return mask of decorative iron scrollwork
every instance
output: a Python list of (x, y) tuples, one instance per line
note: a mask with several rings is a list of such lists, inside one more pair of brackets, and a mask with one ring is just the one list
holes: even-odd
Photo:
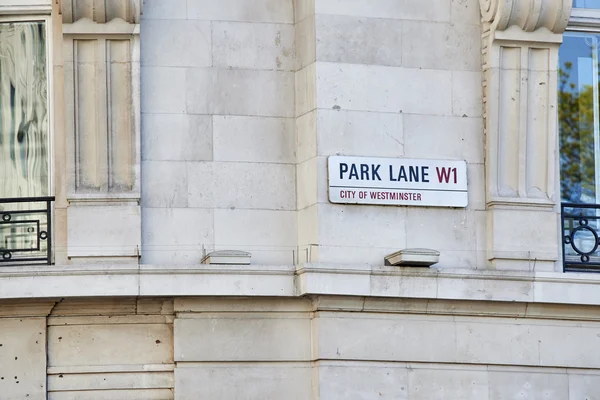
[(55, 197), (33, 197), (31, 198), (20, 198), (0, 199), (0, 265), (52, 264), (52, 242), (51, 238), (52, 226), (52, 203)]
[(599, 251), (600, 243), (600, 205), (563, 203), (561, 207), (562, 214), (563, 250), (563, 269), (566, 271), (579, 271), (600, 270), (600, 255)]

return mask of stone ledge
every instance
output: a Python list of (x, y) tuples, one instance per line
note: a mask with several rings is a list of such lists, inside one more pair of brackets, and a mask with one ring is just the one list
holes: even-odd
[(0, 299), (46, 299), (88, 297), (125, 297), (129, 296), (160, 297), (216, 296), (281, 297), (326, 296), (354, 296), (384, 298), (403, 298), (565, 304), (600, 305), (600, 275), (591, 274), (450, 269), (406, 268), (375, 266), (319, 264), (306, 264), (296, 267), (289, 265), (232, 265), (215, 267), (211, 265), (175, 266), (82, 265), (60, 266), (0, 267)]
[(388, 298), (419, 298), (445, 300), (496, 301), (510, 302), (600, 305), (600, 292), (597, 287), (600, 283), (600, 275), (590, 274), (480, 270), (411, 268), (354, 266), (342, 266), (319, 264), (307, 264), (298, 267), (296, 283), (298, 295), (325, 295), (362, 296)]

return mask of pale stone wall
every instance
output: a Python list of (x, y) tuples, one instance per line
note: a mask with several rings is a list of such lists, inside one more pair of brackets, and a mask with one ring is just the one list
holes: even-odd
[[(384, 1), (353, 1), (349, 3), (329, 0), (298, 0), (296, 32), (300, 70), (297, 74), (296, 105), (298, 148), (298, 174), (299, 260), (313, 262), (340, 262), (381, 264), (385, 255), (406, 247), (423, 247), (441, 251), (440, 267), (485, 267), (485, 214), (482, 106), (481, 101), (481, 32), (478, 1), (474, 0), (453, 1), (437, 0), (424, 5), (417, 1), (406, 1), (399, 5)], [(328, 204), (326, 158), (337, 154), (347, 155), (467, 160), (468, 165), (469, 205), (466, 209), (441, 209), (343, 206)]]
[[(270, 1), (242, 2), (202, 1), (172, 2), (168, 7), (158, 0), (146, 2), (142, 24), (143, 204), (143, 263), (196, 263), (205, 249), (236, 248), (253, 252), (253, 262), (343, 262), (380, 264), (387, 253), (406, 247), (429, 247), (442, 251), (440, 267), (485, 267), (485, 217), (481, 80), (481, 30), (478, 1), (438, 1), (424, 8), (420, 2), (408, 2), (400, 8), (383, 1), (367, 2), (356, 1), (346, 6), (334, 1)], [(340, 206), (327, 203), (326, 157), (334, 154), (422, 158), (465, 159), (468, 163), (470, 203), (466, 210)]]
[(452, 399), (501, 400), (518, 398), (531, 399), (595, 399), (600, 388), (600, 369), (597, 334), (600, 324), (597, 307), (538, 304), (523, 314), (527, 304), (415, 299), (389, 299), (348, 296), (315, 296), (303, 298), (200, 297), (148, 299), (120, 298), (1, 302), (0, 333), (0, 387), (4, 399), (112, 399), (161, 400), (211, 398), (223, 400), (295, 399), (361, 399), (447, 400)]
[[(521, 125), (500, 129), (493, 121), (518, 85), (500, 85), (495, 76), (549, 78), (535, 70), (538, 55), (552, 61), (570, 0), (536, 2), (538, 9), (517, 0), (480, 1), (489, 6), (482, 24), (478, 0), (279, 0), (146, 0), (141, 23), (139, 1), (62, 1), (63, 13), (59, 18), (57, 2), (39, 1), (46, 13), (54, 3), (56, 99), (64, 100), (66, 118), (56, 118), (57, 266), (0, 268), (0, 399), (126, 399), (318, 399), (499, 400), (519, 398), (594, 399), (600, 391), (599, 338), (600, 282), (596, 275), (550, 273), (558, 263), (557, 216), (552, 191), (552, 156), (513, 139), (522, 135), (528, 143), (550, 143), (555, 130), (540, 136), (538, 125), (519, 131)], [(81, 162), (86, 172), (105, 162), (104, 127), (90, 123), (90, 150), (103, 148), (99, 159), (75, 159), (74, 109), (73, 40), (106, 47), (106, 37), (130, 39), (129, 56), (118, 60), (114, 77), (123, 77), (122, 63), (131, 62), (131, 86), (119, 93), (119, 83), (94, 82), (88, 95), (99, 95), (98, 106), (137, 117), (137, 100), (141, 102), (141, 143), (136, 147), (131, 192), (110, 193), (105, 167), (101, 165), (102, 193), (76, 193), (73, 168)], [(468, 163), (469, 207), (456, 209), (331, 205), (327, 199), (326, 157), (336, 155), (463, 159)], [(439, 270), (383, 267), (383, 255), (407, 247), (428, 247), (441, 251)], [(227, 247), (252, 252), (251, 266), (198, 265), (204, 252)], [(485, 156), (496, 155), (492, 133), (527, 156), (519, 167), (505, 162), (515, 155), (508, 153), (484, 167)], [(502, 46), (527, 53), (538, 46), (531, 68), (499, 61)], [(550, 88), (520, 104), (520, 119), (552, 100)], [(532, 182), (533, 186), (494, 198), (498, 177), (512, 176), (511, 185)], [(81, 56), (85, 67), (105, 65), (102, 51)], [(130, 144), (140, 132), (136, 124), (115, 136)], [(104, 94), (124, 94), (117, 108)], [(0, 7), (26, 4), (26, 0), (0, 1)], [(136, 87), (138, 66), (141, 70), (141, 99)], [(544, 24), (541, 35), (527, 21)], [(142, 259), (136, 257), (141, 231)], [(512, 5), (516, 13), (500, 18)], [(540, 218), (545, 228), (536, 234)]]
[(142, 48), (143, 197), (143, 262), (157, 264), (198, 264), (205, 250), (234, 248), (251, 251), (255, 263), (293, 263), (296, 240), (296, 219), (294, 97), (295, 48), (292, 1), (252, 1), (172, 1), (155, 0), (147, 2), (141, 26)]

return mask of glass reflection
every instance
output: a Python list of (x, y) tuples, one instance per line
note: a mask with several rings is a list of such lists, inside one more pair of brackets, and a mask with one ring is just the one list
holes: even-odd
[(48, 124), (47, 101), (46, 40), (45, 26), (44, 22), (17, 22), (13, 23), (0, 23), (0, 198), (13, 197), (46, 196), (49, 191), (48, 168)]
[(577, 8), (600, 9), (600, 0), (574, 0), (573, 3), (573, 8)]
[(598, 81), (598, 36), (588, 34), (566, 33), (559, 54), (559, 91), (558, 95), (559, 115), (561, 194), (562, 201), (582, 203), (600, 203), (600, 141)]

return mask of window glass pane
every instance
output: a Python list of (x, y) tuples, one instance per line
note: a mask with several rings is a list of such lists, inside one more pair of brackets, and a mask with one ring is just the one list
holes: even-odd
[(48, 127), (46, 49), (46, 39), (45, 24), (41, 22), (16, 22), (12, 23), (0, 23), (0, 197), (48, 196), (49, 189), (48, 168)]
[(573, 3), (573, 8), (577, 8), (600, 9), (600, 0), (574, 0)]
[(558, 95), (559, 115), (561, 192), (562, 200), (569, 202), (600, 203), (600, 138), (598, 88), (598, 49), (599, 37), (595, 35), (574, 33), (566, 33), (559, 54), (559, 91)]

